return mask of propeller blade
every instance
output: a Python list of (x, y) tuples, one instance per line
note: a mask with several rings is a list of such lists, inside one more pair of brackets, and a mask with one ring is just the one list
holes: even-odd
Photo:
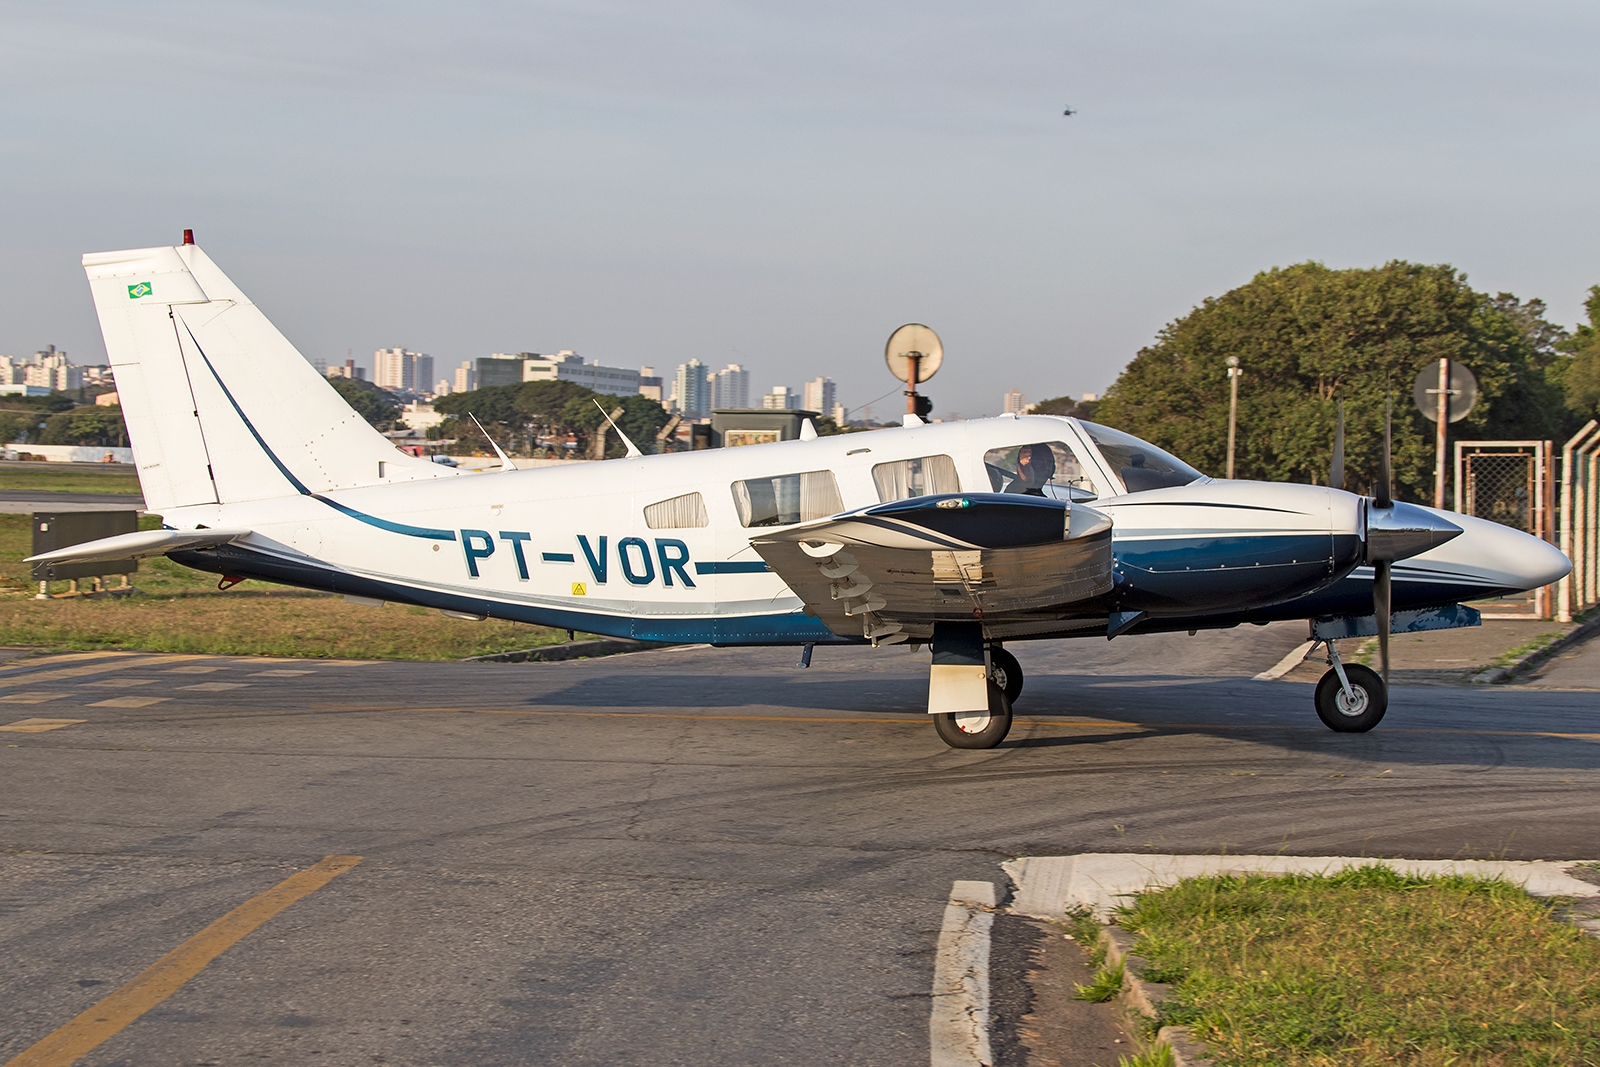
[(1379, 474), (1379, 480), (1375, 496), (1375, 503), (1378, 508), (1386, 509), (1392, 506), (1392, 491), (1391, 487), (1392, 475), (1391, 467), (1392, 451), (1392, 399), (1386, 399), (1385, 429), (1382, 462)]
[(1332, 460), (1330, 469), (1329, 486), (1334, 489), (1343, 490), (1345, 483), (1345, 420), (1344, 403), (1341, 398), (1339, 405), (1338, 420), (1334, 442)]
[(1391, 627), (1391, 562), (1387, 560), (1380, 560), (1374, 563), (1374, 612), (1377, 624), (1381, 670), (1382, 676), (1386, 687), (1389, 680), (1389, 642)]

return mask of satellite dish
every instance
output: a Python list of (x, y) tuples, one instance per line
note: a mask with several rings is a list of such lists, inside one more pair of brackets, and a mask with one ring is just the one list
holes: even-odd
[[(905, 324), (893, 332), (886, 345), (885, 360), (892, 374), (913, 387), (932, 378), (942, 364), (942, 343), (933, 329), (921, 324)], [(915, 366), (915, 382), (911, 381)]]
[[(1464, 364), (1451, 360), (1448, 384), (1450, 392), (1447, 414), (1449, 423), (1455, 423), (1466, 417), (1473, 408), (1478, 397), (1478, 386), (1474, 375)], [(1414, 382), (1413, 393), (1415, 403), (1421, 414), (1430, 421), (1437, 421), (1439, 376), (1438, 363), (1434, 362), (1424, 367), (1418, 374)]]

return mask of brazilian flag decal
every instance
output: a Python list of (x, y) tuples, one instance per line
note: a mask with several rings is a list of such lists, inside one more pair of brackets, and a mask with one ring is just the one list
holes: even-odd
[(128, 286), (128, 294), (130, 299), (137, 299), (151, 295), (153, 291), (151, 282), (140, 282)]

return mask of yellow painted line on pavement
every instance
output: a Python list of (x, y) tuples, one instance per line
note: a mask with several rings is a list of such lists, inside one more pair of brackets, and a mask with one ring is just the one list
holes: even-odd
[(3, 1067), (67, 1067), (113, 1036), (179, 990), (220, 954), (300, 899), (361, 863), (361, 856), (329, 856), (234, 909), (156, 961), (142, 973), (40, 1041), (7, 1062)]
[(0, 731), (15, 732), (27, 732), (31, 733), (44, 732), (88, 721), (77, 719), (59, 719), (29, 718), (5, 725), (0, 726)]
[(115, 650), (102, 650), (98, 651), (61, 654), (27, 659), (8, 664), (0, 668), (0, 675), (32, 670), (38, 667), (65, 663), (117, 657), (131, 657), (139, 653)]
[(198, 654), (174, 654), (122, 658), (112, 661), (105, 660), (80, 666), (56, 669), (0, 678), (0, 687), (4, 687), (81, 677), (117, 670), (161, 666), (205, 657)]

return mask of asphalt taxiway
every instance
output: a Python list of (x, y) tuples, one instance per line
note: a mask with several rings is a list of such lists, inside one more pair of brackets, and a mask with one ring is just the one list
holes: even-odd
[[(1137, 851), (1561, 859), (1600, 856), (1600, 703), (1592, 689), (1399, 685), (1386, 720), (1370, 735), (1333, 735), (1314, 718), (1309, 684), (1251, 681), (1302, 640), (1302, 627), (1013, 646), (1029, 675), (1010, 741), (989, 753), (947, 750), (922, 714), (926, 652), (819, 648), (809, 671), (796, 668), (794, 650), (674, 649), (594, 660), (527, 664), (349, 663), (116, 654), (0, 662), (0, 729), (0, 771), (0, 1064), (45, 1039), (227, 915), (327, 856), (362, 858), (256, 927), (84, 1055), (78, 1063), (575, 1064), (927, 1064), (934, 947), (954, 880), (1005, 881), (998, 864), (1015, 856)], [(1023, 1055), (1002, 1038), (1026, 991), (996, 1006), (1002, 1062)], [(1565, 681), (1592, 677), (1593, 644), (1562, 661)]]

